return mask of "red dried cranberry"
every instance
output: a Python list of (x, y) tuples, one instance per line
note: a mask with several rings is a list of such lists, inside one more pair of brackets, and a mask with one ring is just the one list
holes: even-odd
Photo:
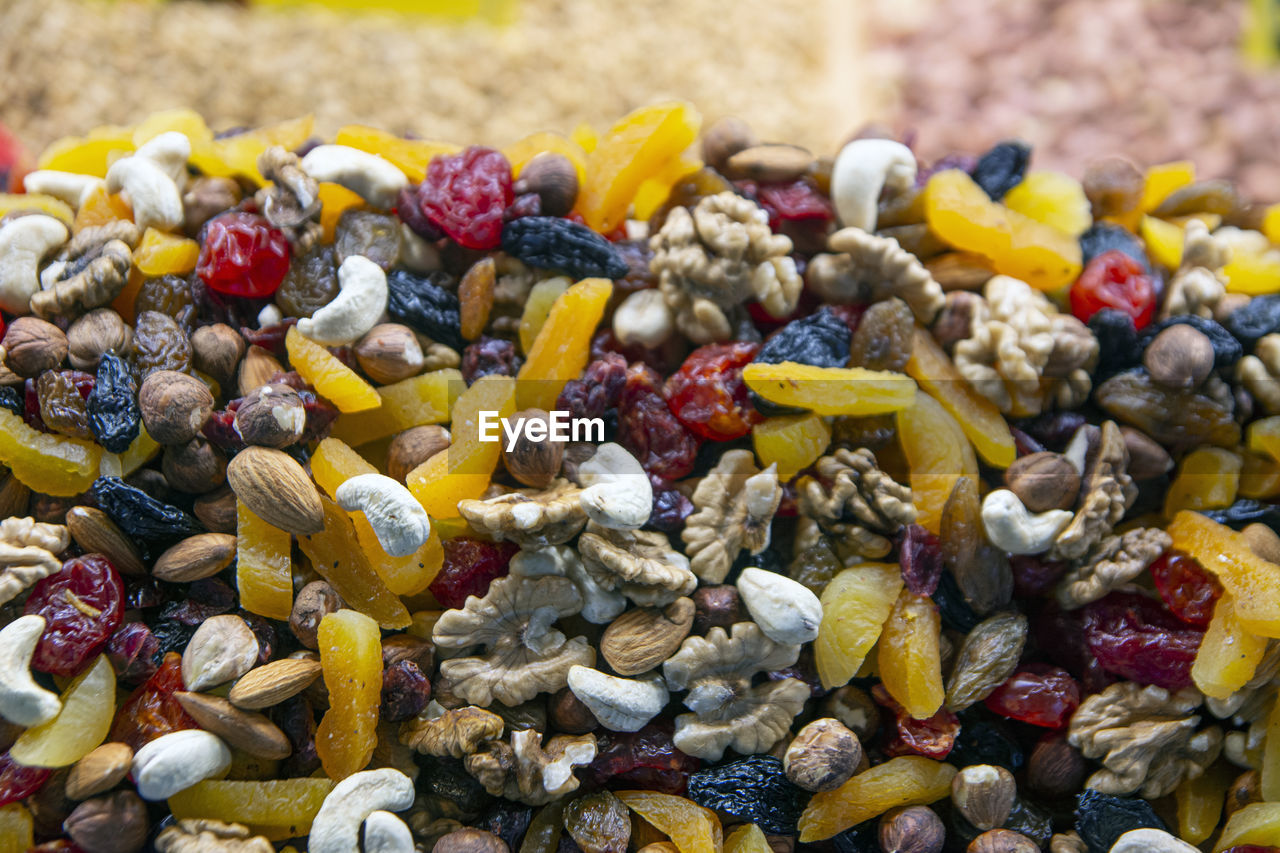
[(743, 368), (752, 361), (759, 350), (759, 344), (740, 342), (728, 344), (714, 344), (701, 347), (691, 353), (677, 372), (667, 379), (664, 394), (672, 411), (684, 425), (701, 437), (713, 441), (730, 441), (744, 436), (764, 418), (751, 405), (750, 392), (741, 376)]
[(336, 421), (340, 413), (332, 403), (316, 394), (314, 390), (309, 388), (298, 389), (299, 398), (303, 404), (305, 415), (305, 423), (301, 443), (307, 444), (326, 438), (332, 425)]
[(1010, 555), (1009, 560), (1014, 580), (1014, 592), (1017, 597), (1035, 598), (1043, 596), (1051, 590), (1068, 569), (1068, 564), (1063, 561), (1053, 561), (1037, 555)]
[(455, 609), (463, 607), (469, 594), (483, 598), (492, 580), (508, 575), (508, 563), (519, 547), (509, 542), (494, 543), (465, 537), (458, 537), (445, 540), (443, 565), (428, 588), (439, 603), (446, 608)]
[(422, 672), (418, 664), (411, 660), (403, 659), (394, 662), (384, 670), (381, 697), (380, 717), (386, 721), (397, 722), (416, 716), (429, 703), (431, 692), (430, 681)]
[(1140, 330), (1150, 323), (1155, 309), (1156, 297), (1154, 282), (1137, 261), (1121, 250), (1112, 249), (1092, 258), (1070, 290), (1071, 312), (1084, 323), (1095, 313), (1105, 308), (1117, 309), (1133, 318), (1136, 328)]
[(473, 146), (453, 155), (437, 155), (430, 161), (425, 179), (418, 189), (417, 202), (426, 218), (463, 247), (474, 249), (496, 249), (500, 244), (505, 209), (513, 202), (511, 167), (505, 156), (495, 150), (479, 146)]
[(23, 800), (39, 791), (53, 773), (52, 769), (21, 765), (10, 757), (9, 752), (0, 754), (0, 807)]
[(234, 425), (235, 417), (235, 409), (232, 404), (239, 404), (239, 399), (231, 402), (226, 409), (212, 412), (202, 428), (200, 433), (211, 443), (223, 451), (236, 452), (246, 447)]
[(886, 738), (883, 750), (887, 756), (918, 755), (939, 760), (945, 758), (953, 748), (960, 729), (959, 717), (944, 707), (931, 717), (921, 720), (914, 719), (888, 692), (882, 684), (876, 684), (872, 689), (872, 698), (889, 712), (883, 722)]
[(288, 271), (291, 255), (290, 245), (284, 233), (259, 215), (233, 210), (214, 217), (205, 226), (196, 272), (204, 283), (213, 290), (236, 297), (265, 298), (275, 293)]
[(557, 410), (570, 412), (573, 418), (599, 418), (617, 407), (627, 379), (627, 361), (618, 353), (608, 353), (603, 357), (589, 363), (581, 378), (568, 381), (558, 397), (555, 405)]
[(239, 329), (248, 345), (256, 345), (268, 351), (278, 359), (287, 359), (287, 350), (285, 344), (285, 339), (289, 329), (296, 325), (297, 318), (286, 318), (279, 323), (254, 329), (243, 326)]
[(1085, 628), (1086, 615), (1084, 609), (1064, 610), (1053, 600), (1049, 598), (1030, 621), (1031, 629), (1040, 650), (1053, 662), (1063, 667), (1080, 681), (1086, 694), (1099, 692), (1118, 679), (1100, 665), (1087, 643)]
[(35, 585), (24, 607), (24, 613), (40, 615), (45, 619), (46, 627), (32, 660), (32, 667), (39, 671), (65, 676), (75, 675), (103, 646), (121, 623), (125, 593), (121, 578), (105, 557), (90, 554), (67, 561), (59, 572), (42, 580)]
[(649, 475), (671, 480), (686, 476), (693, 470), (698, 448), (698, 438), (673, 414), (660, 390), (660, 378), (655, 371), (642, 365), (634, 365), (627, 371), (627, 380), (618, 404), (618, 442), (635, 456)]
[(989, 710), (1002, 716), (1041, 727), (1057, 729), (1066, 725), (1081, 701), (1079, 685), (1065, 670), (1044, 663), (1030, 663), (1019, 667), (1017, 671), (987, 697), (984, 703)]
[(141, 682), (152, 676), (158, 667), (159, 643), (153, 633), (143, 622), (129, 622), (120, 626), (108, 641), (105, 651), (120, 680), (131, 683)]
[(681, 335), (671, 335), (660, 347), (648, 348), (638, 344), (623, 345), (616, 337), (610, 328), (602, 328), (593, 336), (590, 353), (593, 360), (601, 359), (610, 353), (615, 353), (623, 357), (628, 364), (639, 362), (661, 373), (668, 373), (679, 367), (688, 350)]
[(298, 694), (273, 707), (267, 712), (271, 720), (284, 732), (292, 747), (292, 753), (281, 766), (280, 771), (285, 778), (295, 778), (309, 776), (321, 766), (315, 745), (316, 719), (310, 703), (302, 696)]
[(523, 358), (518, 354), (514, 342), (505, 339), (482, 336), (480, 339), (466, 346), (462, 352), (461, 371), (464, 381), (469, 385), (479, 378), (487, 375), (515, 376), (523, 363)]
[(28, 426), (42, 432), (49, 432), (41, 415), (39, 396), (35, 379), (26, 379), (23, 388), (23, 398), (24, 402), (23, 419)]
[(938, 538), (920, 525), (912, 523), (904, 528), (900, 537), (898, 558), (904, 582), (909, 591), (916, 595), (931, 596), (936, 590), (940, 582), (943, 569), (942, 555)]
[(237, 606), (237, 594), (229, 585), (216, 577), (195, 580), (186, 587), (186, 597), (166, 604), (160, 614), (160, 620), (172, 620), (190, 627), (196, 627), (211, 617), (228, 613)]
[(673, 727), (669, 721), (657, 720), (632, 733), (621, 733), (606, 731), (598, 733), (598, 751), (596, 757), (583, 772), (585, 779), (598, 786), (610, 781), (615, 786), (637, 786), (673, 793), (683, 793), (688, 774), (700, 768), (701, 762), (677, 749), (672, 741)]
[(1115, 592), (1086, 606), (1084, 620), (1085, 638), (1090, 650), (1105, 670), (1136, 682), (1155, 685), (1171, 690), (1177, 690), (1192, 684), (1190, 670), (1203, 635), (1201, 631), (1189, 627), (1150, 598), (1139, 593)]
[(1217, 578), (1205, 570), (1194, 558), (1179, 552), (1169, 551), (1158, 558), (1150, 567), (1155, 587), (1161, 598), (1172, 613), (1189, 624), (1205, 627), (1211, 621), (1216, 600), (1223, 594), (1223, 589)]
[(117, 713), (109, 736), (110, 740), (126, 743), (135, 750), (155, 739), (170, 732), (199, 728), (198, 724), (186, 712), (172, 694), (185, 689), (181, 673), (181, 656), (174, 651), (164, 656), (160, 666), (152, 676), (132, 693)]
[(419, 186), (401, 188), (397, 198), (395, 212), (399, 217), (411, 230), (428, 241), (433, 242), (439, 240), (444, 236), (438, 228), (427, 219), (418, 202), (418, 196)]
[(515, 197), (511, 204), (504, 212), (504, 220), (509, 221), (521, 218), (542, 215), (542, 200), (540, 195), (536, 193), (525, 193)]

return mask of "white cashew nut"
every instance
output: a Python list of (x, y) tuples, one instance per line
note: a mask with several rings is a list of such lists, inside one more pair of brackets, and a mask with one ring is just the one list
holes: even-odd
[(840, 223), (846, 227), (857, 227), (869, 232), (875, 230), (878, 211), (878, 200), (885, 185), (897, 190), (906, 189), (914, 183), (917, 172), (917, 161), (910, 149), (896, 141), (881, 139), (859, 139), (850, 142), (843, 147), (834, 163), (831, 180), (831, 194)]
[(573, 665), (568, 672), (568, 686), (575, 696), (587, 706), (602, 726), (612, 731), (625, 732), (636, 732), (659, 714), (669, 701), (670, 696), (663, 679), (657, 675), (632, 679), (617, 677), (586, 666)]
[(400, 190), (408, 186), (408, 180), (400, 169), (380, 156), (347, 146), (332, 144), (323, 144), (314, 148), (303, 157), (300, 164), (303, 171), (319, 182), (337, 183), (359, 195), (375, 207), (385, 210), (393, 207)]
[(1011, 490), (999, 489), (989, 493), (983, 501), (981, 513), (984, 526), (988, 539), (997, 547), (1011, 554), (1020, 555), (1041, 553), (1050, 547), (1059, 534), (1071, 523), (1074, 514), (1066, 510), (1050, 510), (1036, 514), (1031, 512)]
[(143, 746), (135, 753), (132, 764), (132, 773), (140, 797), (151, 801), (164, 800), (203, 781), (224, 776), (230, 768), (232, 758), (230, 750), (220, 738), (204, 730), (193, 729), (178, 731), (163, 735)]
[(652, 512), (653, 496), (652, 484), (640, 463), (627, 451), (616, 443), (604, 443), (598, 448), (594, 456), (578, 467), (578, 481), (585, 489), (580, 495), (580, 504), (590, 519), (605, 527), (615, 529), (638, 529), (646, 523)]
[(151, 226), (163, 230), (171, 230), (183, 224), (184, 212), (180, 183), (185, 174), (185, 164), (190, 155), (190, 143), (184, 135), (176, 132), (167, 132), (156, 137), (139, 148), (133, 155), (120, 159), (111, 165), (106, 176), (107, 189), (112, 192), (123, 190), (131, 203), (135, 222), (141, 231)]
[(30, 313), (30, 298), (41, 289), (38, 265), (44, 257), (64, 244), (69, 236), (68, 228), (59, 220), (43, 213), (17, 217), (0, 227), (0, 308), (13, 314), (22, 315)]
[(1129, 831), (1120, 836), (1110, 849), (1108, 853), (1197, 853), (1198, 848), (1165, 831), (1152, 828), (1143, 828)]
[(430, 537), (430, 520), (424, 509), (403, 484), (385, 475), (371, 473), (355, 476), (345, 481), (335, 490), (334, 497), (339, 506), (348, 511), (363, 511), (384, 550), (392, 557), (403, 557), (414, 554)]
[(413, 782), (403, 772), (390, 768), (357, 772), (341, 781), (329, 792), (313, 820), (308, 842), (309, 853), (351, 853), (358, 850), (361, 824), (376, 811), (402, 811), (413, 805), (415, 794)]
[(27, 174), (24, 178), (24, 187), (28, 193), (38, 193), (52, 196), (76, 208), (82, 206), (87, 197), (100, 187), (105, 187), (105, 180), (94, 176), (55, 170), (38, 170)]
[(338, 270), (340, 292), (332, 301), (315, 312), (312, 317), (300, 319), (297, 324), (298, 331), (305, 336), (325, 346), (339, 346), (349, 344), (361, 338), (376, 325), (386, 309), (388, 298), (387, 276), (378, 265), (362, 255), (351, 255), (344, 260)]
[(380, 810), (372, 813), (365, 820), (363, 826), (363, 842), (361, 846), (363, 853), (414, 853), (415, 849), (412, 834), (405, 822), (391, 812)]
[(752, 618), (768, 638), (782, 644), (801, 644), (816, 640), (823, 612), (819, 599), (813, 592), (798, 582), (780, 574), (749, 566), (741, 571), (737, 584), (740, 595)]
[(675, 329), (674, 315), (668, 306), (662, 293), (656, 289), (646, 289), (633, 292), (618, 305), (614, 313), (612, 327), (616, 338), (624, 345), (638, 344), (650, 348), (659, 346), (669, 338)]
[(29, 727), (48, 722), (60, 713), (62, 705), (59, 696), (37, 685), (31, 674), (30, 662), (47, 623), (41, 615), (23, 615), (0, 630), (0, 717), (14, 724)]

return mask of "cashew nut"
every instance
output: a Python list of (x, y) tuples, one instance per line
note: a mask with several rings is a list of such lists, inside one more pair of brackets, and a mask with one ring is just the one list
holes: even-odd
[(588, 707), (599, 722), (608, 730), (622, 732), (636, 732), (662, 711), (670, 697), (664, 681), (658, 674), (632, 679), (623, 678), (607, 674), (586, 666), (574, 665), (568, 672), (568, 685), (573, 694)]
[(577, 480), (585, 488), (580, 495), (581, 506), (591, 519), (602, 526), (614, 529), (638, 529), (646, 523), (652, 512), (653, 496), (652, 484), (640, 463), (627, 451), (616, 443), (604, 443), (598, 448), (594, 456), (579, 466)]
[(139, 148), (133, 155), (120, 159), (111, 165), (106, 174), (107, 190), (113, 192), (123, 190), (131, 203), (135, 222), (142, 231), (151, 226), (163, 230), (173, 230), (184, 223), (184, 211), (180, 183), (185, 174), (185, 164), (190, 155), (190, 143), (184, 135), (176, 132), (167, 132), (156, 137)]
[(215, 735), (200, 729), (178, 731), (163, 735), (139, 748), (133, 757), (132, 770), (138, 793), (143, 799), (154, 801), (164, 800), (205, 780), (224, 776), (230, 768), (232, 757), (228, 746)]
[(388, 811), (375, 811), (366, 818), (363, 825), (363, 842), (361, 848), (364, 853), (414, 853), (415, 848), (411, 832), (403, 820)]
[(284, 319), (283, 314), (279, 307), (273, 303), (269, 303), (261, 309), (257, 317), (257, 321), (259, 329), (278, 324)]
[(351, 255), (344, 260), (338, 270), (340, 292), (332, 301), (315, 312), (312, 317), (300, 319), (297, 324), (298, 331), (305, 336), (326, 346), (337, 346), (349, 344), (361, 338), (377, 324), (387, 307), (388, 291), (386, 275), (378, 265), (362, 255)]
[(11, 314), (24, 315), (28, 313), (31, 296), (40, 290), (39, 263), (45, 256), (65, 243), (69, 235), (68, 229), (59, 219), (43, 214), (33, 214), (16, 218), (0, 227), (0, 307)]
[(1041, 553), (1049, 548), (1060, 533), (1071, 523), (1074, 514), (1066, 510), (1050, 510), (1037, 514), (1031, 513), (1014, 493), (1006, 489), (998, 489), (989, 493), (983, 501), (981, 513), (987, 537), (997, 547), (1011, 554), (1020, 555)]
[(1108, 853), (1197, 853), (1198, 848), (1165, 831), (1152, 828), (1143, 828), (1129, 831), (1121, 835), (1110, 849)]
[(758, 568), (750, 567), (742, 570), (737, 583), (739, 593), (752, 618), (768, 638), (782, 644), (799, 644), (816, 640), (823, 612), (819, 599), (807, 587), (785, 576)]
[(0, 717), (17, 725), (29, 727), (47, 722), (59, 714), (62, 706), (57, 695), (37, 685), (31, 674), (30, 661), (46, 626), (45, 618), (32, 614), (21, 616), (0, 630)]
[(376, 811), (402, 811), (413, 805), (415, 794), (413, 782), (403, 772), (390, 768), (357, 772), (341, 781), (328, 793), (312, 823), (308, 844), (309, 853), (351, 853), (358, 850), (361, 824)]
[(659, 346), (671, 336), (675, 327), (674, 316), (660, 291), (656, 289), (646, 289), (633, 292), (620, 303), (614, 312), (612, 326), (615, 336), (624, 345), (638, 344), (650, 348)]
[(400, 190), (408, 186), (408, 180), (400, 169), (382, 157), (352, 147), (334, 144), (323, 144), (314, 148), (303, 157), (300, 165), (306, 173), (320, 182), (337, 183), (359, 195), (375, 207), (385, 210), (393, 207)]
[(846, 227), (857, 227), (869, 232), (875, 230), (878, 211), (877, 205), (883, 188), (887, 185), (896, 190), (904, 190), (913, 184), (917, 171), (916, 159), (910, 149), (896, 141), (881, 139), (857, 139), (843, 146), (834, 164), (831, 180), (831, 194), (840, 223)]
[(38, 170), (27, 174), (23, 179), (25, 188), (28, 193), (40, 193), (55, 197), (78, 209), (88, 196), (100, 187), (105, 187), (105, 180), (94, 176), (55, 170)]
[(372, 473), (355, 476), (342, 483), (334, 493), (335, 500), (344, 510), (364, 512), (382, 547), (391, 557), (404, 557), (413, 554), (426, 542), (430, 534), (430, 520), (424, 509), (403, 484), (385, 475)]

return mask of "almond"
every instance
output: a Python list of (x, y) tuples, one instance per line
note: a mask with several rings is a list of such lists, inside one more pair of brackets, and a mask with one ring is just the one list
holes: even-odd
[(240, 362), (238, 374), (238, 385), (240, 396), (245, 396), (255, 389), (270, 382), (275, 375), (284, 372), (283, 366), (268, 350), (256, 345), (249, 347), (244, 357)]
[(74, 541), (86, 553), (99, 553), (106, 557), (119, 572), (128, 575), (145, 575), (147, 570), (136, 547), (104, 512), (96, 508), (84, 506), (76, 506), (67, 511), (65, 522)]
[(129, 773), (134, 753), (128, 745), (120, 742), (108, 742), (94, 749), (77, 761), (68, 774), (65, 784), (66, 795), (72, 800), (83, 800), (113, 788)]
[(695, 613), (695, 605), (691, 599), (682, 597), (661, 610), (654, 608), (638, 608), (622, 614), (605, 630), (600, 643), (600, 649), (607, 662), (620, 675), (628, 676), (648, 672), (673, 655), (690, 631)]
[(221, 533), (206, 533), (189, 537), (168, 549), (156, 561), (152, 570), (153, 576), (161, 580), (172, 582), (189, 582), (213, 576), (230, 565), (236, 554), (237, 538), (232, 535)]
[(256, 668), (244, 675), (232, 688), (227, 698), (241, 709), (256, 710), (273, 706), (305, 690), (321, 673), (321, 664), (316, 660), (287, 658), (275, 661)]
[(221, 697), (179, 690), (174, 696), (190, 716), (204, 729), (222, 738), (231, 746), (256, 757), (276, 760), (285, 758), (293, 751), (285, 733), (261, 713), (242, 710)]
[(318, 534), (324, 528), (322, 504), (315, 485), (299, 463), (283, 451), (251, 445), (238, 453), (229, 463), (227, 471), (228, 482), (237, 497), (250, 510), (268, 524), (298, 535)]

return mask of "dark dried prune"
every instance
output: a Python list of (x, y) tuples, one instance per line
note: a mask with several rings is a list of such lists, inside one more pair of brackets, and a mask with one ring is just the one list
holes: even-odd
[(1255, 297), (1229, 315), (1224, 324), (1225, 328), (1239, 340), (1250, 351), (1263, 336), (1280, 331), (1280, 293)]
[(141, 418), (131, 371), (125, 362), (112, 352), (103, 353), (99, 363), (95, 385), (86, 402), (89, 428), (97, 442), (110, 452), (123, 453), (137, 437), (140, 431)]
[(764, 831), (771, 834), (792, 835), (797, 832), (796, 825), (809, 795), (786, 778), (781, 760), (767, 755), (754, 755), (717, 767), (690, 774), (688, 784), (688, 798), (702, 806), (755, 823)]
[(1095, 375), (1095, 380), (1127, 370), (1140, 364), (1144, 345), (1141, 340), (1132, 317), (1126, 313), (1113, 308), (1104, 308), (1090, 316), (1087, 325), (1099, 343), (1099, 353)]
[(470, 820), (482, 813), (491, 801), (491, 797), (479, 782), (465, 769), (460, 759), (428, 757), (421, 760), (424, 772), (420, 775), (420, 790), (450, 802), (457, 807), (464, 819)]
[(518, 851), (532, 820), (533, 810), (528, 806), (500, 799), (493, 806), (477, 823), (477, 827), (492, 833), (506, 843), (509, 850)]
[(938, 608), (944, 626), (966, 634), (982, 621), (966, 601), (953, 574), (949, 571), (942, 571), (938, 585), (932, 597)]
[(1239, 499), (1226, 508), (1201, 511), (1205, 515), (1213, 520), (1238, 530), (1252, 523), (1260, 523), (1276, 529), (1280, 529), (1280, 506), (1249, 499)]
[(1029, 838), (1041, 849), (1048, 849), (1053, 832), (1051, 815), (1043, 808), (1022, 798), (1017, 797), (1003, 828), (1019, 833)]
[(205, 532), (204, 527), (194, 518), (178, 508), (155, 499), (142, 490), (116, 477), (98, 477), (92, 488), (92, 493), (99, 506), (130, 537), (150, 542), (163, 542), (183, 538)]
[(388, 274), (388, 312), (393, 319), (402, 322), (438, 342), (459, 350), (463, 349), (467, 343), (461, 336), (460, 304), (456, 295), (443, 287), (443, 283), (451, 280), (447, 274), (440, 272), (418, 275), (403, 269), (395, 269)]
[(1075, 830), (1088, 847), (1089, 853), (1108, 853), (1120, 836), (1133, 830), (1147, 828), (1168, 831), (1168, 827), (1157, 815), (1149, 802), (1142, 799), (1130, 799), (1104, 794), (1090, 788), (1081, 793), (1077, 799)]
[(848, 363), (852, 333), (847, 325), (828, 307), (824, 307), (813, 314), (790, 322), (766, 339), (753, 360), (758, 363), (775, 364), (788, 361), (823, 367), (843, 367)]
[(1143, 243), (1134, 234), (1124, 227), (1105, 222), (1097, 222), (1078, 238), (1082, 254), (1082, 263), (1086, 265), (1095, 257), (1111, 250), (1118, 250), (1124, 253), (1140, 264), (1148, 275), (1151, 271), (1150, 266)]
[(1184, 313), (1150, 325), (1141, 332), (1141, 342), (1144, 349), (1159, 332), (1174, 325), (1182, 324), (1189, 325), (1209, 338), (1214, 352), (1214, 369), (1230, 368), (1243, 356), (1243, 348), (1239, 341), (1224, 327), (1213, 319)]
[(1031, 157), (1031, 147), (1025, 143), (1017, 140), (1009, 140), (998, 143), (980, 157), (970, 173), (975, 182), (982, 188), (993, 201), (1000, 201), (1008, 191), (1022, 181)]
[(176, 619), (161, 618), (152, 627), (152, 633), (157, 645), (156, 653), (159, 658), (170, 652), (182, 653), (194, 633), (197, 626), (184, 624)]
[(575, 279), (594, 277), (619, 279), (629, 275), (630, 267), (610, 242), (586, 226), (570, 220), (547, 216), (528, 216), (506, 223), (502, 231), (502, 250), (532, 267), (560, 272)]

